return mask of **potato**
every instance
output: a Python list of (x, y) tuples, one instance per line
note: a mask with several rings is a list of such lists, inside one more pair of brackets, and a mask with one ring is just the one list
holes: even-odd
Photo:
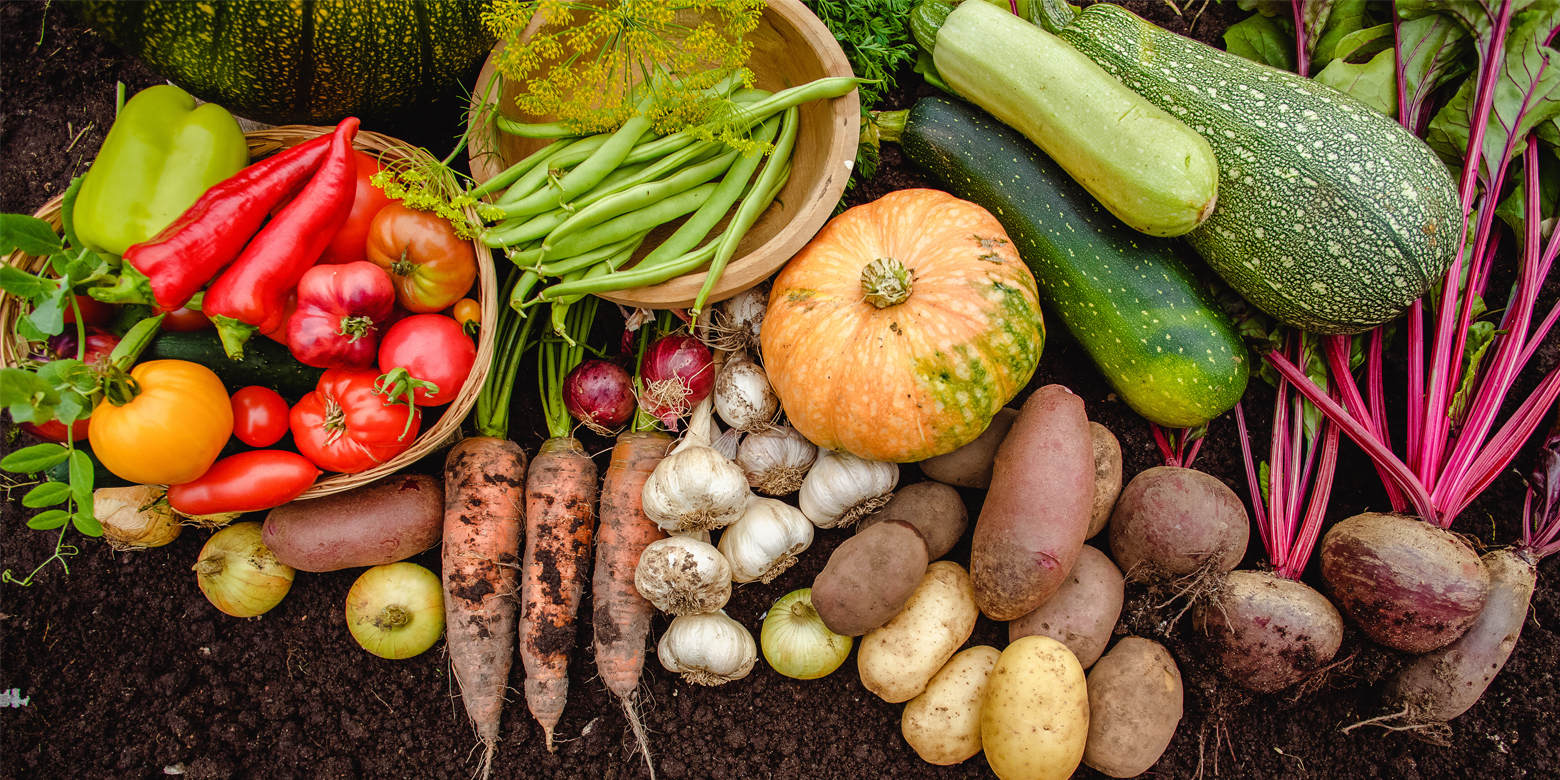
[(1112, 556), (1130, 581), (1138, 582), (1167, 580), (1204, 570), (1215, 573), (1227, 573), (1240, 563), (1245, 553), (1250, 533), (1250, 521), (1243, 503), (1230, 487), (1211, 475), (1186, 468), (1162, 466), (1148, 469), (1135, 476), (1120, 495), (1109, 523), (1109, 543)]
[(974, 440), (950, 452), (921, 461), (919, 465), (924, 475), (943, 484), (960, 487), (987, 488), (991, 482), (994, 461), (999, 445), (1006, 436), (1018, 414), (1017, 410), (1004, 407), (995, 414), (985, 430)]
[(981, 714), (981, 737), (988, 764), (1000, 780), (1062, 780), (1071, 776), (1081, 761), (1090, 727), (1090, 705), (1084, 671), (1071, 651), (1050, 637), (1029, 636), (1012, 643), (1005, 649), (991, 673)]
[(1095, 492), (1090, 524), (1085, 538), (1093, 538), (1105, 528), (1122, 488), (1123, 470), (1123, 459), (1119, 442), (1112, 432), (1099, 423), (1091, 421), (1089, 425), (1093, 448), (1095, 475)]
[(262, 540), (279, 561), (301, 571), (322, 572), (398, 562), (439, 544), (443, 528), (444, 493), (441, 481), (427, 475), (393, 475), (348, 491), (316, 499), (289, 502), (271, 510), (263, 524)]
[(981, 752), (980, 715), (989, 676), (1001, 653), (991, 646), (975, 646), (959, 652), (938, 671), (929, 682), (925, 691), (907, 703), (902, 716), (901, 729), (906, 741), (925, 762), (938, 765), (950, 765), (964, 761)]
[(1157, 642), (1137, 637), (1125, 637), (1093, 667), (1087, 678), (1089, 717), (1087, 745), (1083, 754), (1083, 762), (1092, 768), (1115, 778), (1135, 777), (1153, 766), (1167, 747), (1182, 716), (1183, 688), (1180, 673), (1172, 656)]
[(861, 521), (857, 529), (858, 533), (879, 522), (889, 519), (903, 520), (912, 524), (920, 531), (925, 539), (929, 559), (933, 560), (944, 556), (958, 541), (968, 526), (968, 512), (962, 499), (954, 488), (940, 482), (926, 481), (900, 488), (884, 506)]
[(1063, 643), (1075, 654), (1084, 670), (1090, 668), (1105, 650), (1120, 614), (1124, 599), (1124, 578), (1110, 558), (1095, 547), (1085, 545), (1076, 564), (1059, 591), (1034, 611), (1009, 622), (1009, 642), (1028, 635), (1048, 636)]
[(898, 614), (926, 574), (929, 557), (924, 539), (916, 526), (902, 520), (886, 520), (846, 540), (838, 546), (812, 584), (812, 603), (825, 626), (835, 633), (847, 636), (859, 636), (882, 625)]
[(1028, 398), (998, 452), (990, 488), (974, 530), (969, 567), (978, 606), (990, 619), (1005, 621), (1026, 615), (1056, 593), (1077, 561), (1088, 529), (1095, 490), (1093, 446), (1083, 401), (1061, 385), (1047, 385), (1038, 389)]
[(962, 566), (950, 561), (936, 561), (929, 566), (921, 582), (898, 615), (881, 627), (868, 632), (861, 640), (858, 655), (858, 672), (864, 687), (886, 701), (896, 703), (908, 701), (924, 691), (929, 681), (969, 637), (974, 629), (978, 613), (969, 576)]

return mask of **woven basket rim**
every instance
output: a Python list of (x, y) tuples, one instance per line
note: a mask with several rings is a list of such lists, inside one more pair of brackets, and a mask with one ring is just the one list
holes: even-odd
[[(413, 445), (392, 459), (370, 469), (353, 474), (334, 474), (319, 480), (297, 499), (310, 499), (330, 495), (357, 487), (389, 475), (456, 440), (460, 434), (460, 426), (476, 401), (490, 368), (496, 339), (497, 279), (491, 250), (478, 240), (472, 239), (478, 263), (478, 300), (481, 308), (476, 360), (460, 393), (451, 401), (440, 420), (429, 429), (422, 431)], [(245, 133), (253, 160), (330, 132), (334, 128), (300, 125), (287, 125)], [(0, 296), (0, 367), (17, 367), (25, 347), (14, 335), (14, 326), (22, 308), (10, 294)], [(378, 153), (381, 159), (420, 159), (437, 162), (428, 152), (389, 136), (368, 131), (357, 133), (354, 147), (363, 151)], [(50, 199), (33, 215), (50, 223), (56, 231), (61, 230), (62, 194)], [(5, 264), (35, 273), (42, 268), (46, 258), (28, 255), (18, 250), (4, 257)], [(468, 217), (476, 220), (476, 214), (468, 208)]]

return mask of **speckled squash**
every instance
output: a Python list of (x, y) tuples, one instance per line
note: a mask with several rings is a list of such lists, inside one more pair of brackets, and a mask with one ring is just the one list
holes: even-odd
[(793, 426), (815, 444), (875, 461), (912, 462), (948, 452), (977, 438), (1000, 408), (1027, 384), (1036, 368), (1045, 337), (1034, 278), (1000, 224), (986, 209), (937, 190), (899, 190), (834, 218), (781, 272), (772, 289), (761, 338), (765, 368)]
[(1394, 121), (1348, 95), (1311, 80), (1262, 65), (1162, 29), (1117, 6), (1102, 2), (1086, 8), (1058, 35), (1151, 102), (1185, 122), (1209, 141), (1219, 164), (1218, 205), (1213, 214), (1186, 239), (1232, 287), (1263, 310), (1289, 324), (1320, 334), (1357, 333), (1396, 318), (1440, 279), (1457, 248), (1461, 207), (1449, 172), (1430, 148)]
[(460, 98), (459, 78), (492, 48), (496, 40), (479, 19), (486, 0), (229, 0), (136, 2), (95, 0), (69, 4), (88, 26), (198, 98), (220, 104), (239, 116), (267, 123), (331, 124), (348, 115), (371, 120), (396, 114), (440, 98)]
[(910, 108), (899, 141), (906, 157), (951, 191), (990, 210), (1008, 232), (1033, 273), (1043, 302), (1075, 337), (1123, 401), (1149, 421), (1172, 428), (1197, 427), (1233, 407), (1245, 390), (1248, 374), (1245, 346), (1228, 318), (1177, 255), (1172, 240), (1139, 234), (1107, 211), (1055, 162), (1015, 131), (968, 103), (928, 96)]

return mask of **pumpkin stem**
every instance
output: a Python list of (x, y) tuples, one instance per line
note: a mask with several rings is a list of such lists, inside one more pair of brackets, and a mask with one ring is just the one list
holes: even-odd
[(881, 309), (902, 303), (910, 297), (914, 276), (913, 272), (897, 259), (883, 256), (872, 261), (863, 268), (861, 279), (861, 288), (864, 299), (875, 307)]

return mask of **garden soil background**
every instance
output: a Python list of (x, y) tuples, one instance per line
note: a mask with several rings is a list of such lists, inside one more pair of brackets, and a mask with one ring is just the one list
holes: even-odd
[[(378, 659), (359, 649), (346, 630), (342, 604), (359, 570), (300, 575), (280, 607), (246, 621), (219, 614), (199, 592), (190, 568), (209, 533), (190, 529), (168, 547), (126, 554), (75, 536), (80, 553), (43, 571), (33, 586), (0, 585), (0, 691), (13, 690), (26, 704), (0, 708), (0, 778), (40, 778), (468, 778), (480, 752), (450, 674), (444, 646), (404, 662)], [(1555, 591), (1560, 568), (1553, 559), (1542, 566), (1532, 612), (1513, 657), (1480, 703), (1436, 738), (1366, 727), (1345, 735), (1341, 728), (1382, 713), (1379, 682), (1406, 659), (1370, 645), (1351, 629), (1334, 669), (1300, 690), (1253, 698), (1222, 682), (1207, 669), (1187, 620), (1171, 623), (1179, 606), (1155, 611), (1163, 596), (1133, 590), (1118, 633), (1139, 632), (1167, 642), (1187, 679), (1186, 716), (1152, 777), (1307, 778), (1560, 778), (1556, 755), (1560, 610)], [(899, 735), (900, 705), (884, 703), (859, 685), (854, 659), (822, 681), (798, 681), (779, 676), (761, 661), (748, 678), (716, 688), (693, 687), (660, 668), (650, 650), (641, 697), (661, 778), (952, 778), (993, 776), (982, 756), (948, 768), (922, 763)], [(135, 91), (159, 82), (153, 74), (76, 24), (64, 3), (0, 3), (0, 211), (32, 213), (87, 169), (113, 118), (115, 81)], [(648, 776), (617, 703), (595, 676), (588, 618), (580, 623), (558, 751), (549, 755), (519, 691), (523, 676), (517, 659), (494, 774), (498, 778), (636, 778)], [(1057, 381), (1074, 389), (1123, 443), (1127, 477), (1158, 463), (1146, 423), (1117, 401), (1075, 344), (1054, 322), (1034, 386)], [(727, 610), (755, 634), (772, 600), (810, 583), (848, 531), (822, 531), (800, 563), (769, 585), (739, 586)], [(1509, 544), (1518, 534), (1523, 486), (1515, 474), (1503, 476), (1454, 527), (1488, 545)], [(0, 567), (23, 577), (52, 553), (56, 534), (27, 530), (18, 491), (11, 490), (0, 520)], [(1369, 464), (1346, 443), (1327, 522), (1389, 506)], [(408, 120), (366, 126), (446, 154), (452, 147), (461, 111), (459, 95)], [(1234, 423), (1227, 417), (1213, 422), (1197, 465), (1247, 496)], [(926, 182), (889, 147), (878, 176), (850, 194), (852, 204)], [(529, 373), (518, 382), (511, 435), (532, 453), (545, 435)], [(1264, 450), (1273, 392), (1255, 381), (1245, 405)], [(1242, 11), (1212, 3), (1191, 33), (1211, 43)], [(1524, 395), (1560, 358), (1553, 336), (1517, 390)], [(1126, 4), (1180, 33), (1188, 27), (1164, 2)], [(1005, 645), (1006, 626), (982, 618), (968, 644)], [(927, 88), (909, 73), (888, 107), (905, 107)], [(5, 421), (4, 451), (31, 443)], [(617, 344), (615, 318), (597, 332), (597, 344)], [(608, 440), (584, 435), (604, 468)], [(441, 452), (417, 465), (420, 471), (440, 473)], [(1265, 557), (1254, 532), (1246, 566)], [(413, 559), (438, 570), (437, 548)], [(967, 563), (969, 537), (948, 556)], [(1388, 363), (1388, 376), (1402, 377), (1401, 358)], [(973, 518), (981, 492), (965, 492)], [(902, 484), (921, 479), (915, 467), (906, 467)], [(1547, 306), (1559, 291), (1552, 281), (1541, 300)], [(1516, 465), (1531, 466), (1531, 443)], [(26, 476), (5, 474), (11, 486)]]

